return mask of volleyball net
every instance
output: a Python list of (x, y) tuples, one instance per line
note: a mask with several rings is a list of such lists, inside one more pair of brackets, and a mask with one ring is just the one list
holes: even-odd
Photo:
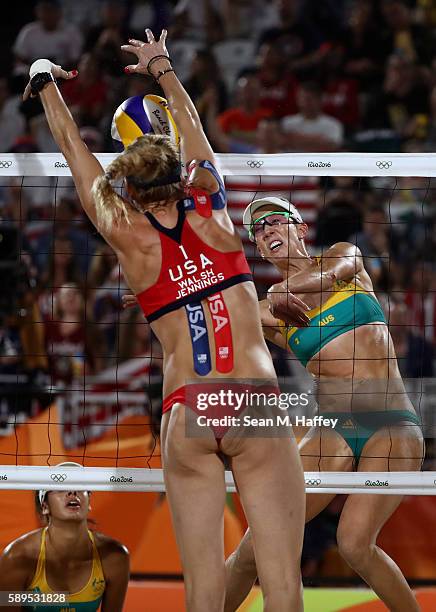
[[(77, 489), (125, 491), (164, 491), (158, 436), (162, 401), (161, 383), (162, 353), (138, 309), (121, 310), (121, 295), (128, 291), (113, 252), (101, 239), (82, 213), (68, 167), (60, 154), (2, 154), (0, 161), (0, 201), (3, 212), (0, 223), (1, 283), (0, 314), (0, 489)], [(433, 376), (433, 350), (436, 340), (436, 278), (434, 269), (436, 185), (436, 154), (334, 154), (218, 155), (229, 198), (229, 211), (243, 241), (260, 297), (281, 277), (269, 262), (261, 258), (242, 224), (242, 212), (251, 200), (271, 194), (288, 198), (297, 206), (309, 228), (306, 240), (310, 254), (320, 255), (333, 243), (345, 241), (358, 243), (389, 327), (407, 392), (420, 420), (426, 444), (423, 471), (335, 472), (306, 472), (306, 487), (309, 492), (334, 493), (435, 494), (434, 447), (436, 380)], [(270, 346), (281, 388), (314, 395), (312, 381), (294, 355)], [(53, 467), (65, 460), (77, 461), (85, 467)], [(96, 154), (104, 167), (113, 160), (114, 154)], [(314, 402), (303, 414), (309, 419), (318, 413)], [(225, 475), (229, 492), (235, 490), (230, 472)]]

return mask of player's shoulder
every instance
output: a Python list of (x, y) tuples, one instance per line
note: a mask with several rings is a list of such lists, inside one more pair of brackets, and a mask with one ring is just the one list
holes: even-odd
[(30, 563), (34, 562), (38, 558), (41, 544), (41, 535), (42, 529), (38, 529), (24, 534), (6, 546), (2, 553), (2, 558), (11, 562)]
[(106, 579), (110, 581), (121, 575), (128, 576), (129, 572), (130, 558), (129, 552), (126, 546), (120, 542), (102, 533), (94, 532), (94, 536), (98, 552)]
[(337, 242), (330, 246), (327, 250), (323, 252), (321, 258), (326, 258), (332, 254), (337, 256), (355, 254), (353, 255), (359, 256), (360, 252), (359, 248), (355, 244), (348, 242), (343, 241), (341, 242)]
[(117, 540), (102, 533), (98, 532), (93, 532), (94, 537), (97, 549), (102, 559), (108, 559), (109, 557), (128, 558), (129, 556), (129, 552), (126, 546)]
[(219, 187), (218, 181), (214, 172), (218, 172), (214, 163), (215, 160), (208, 160), (194, 159), (189, 164), (189, 173), (188, 184), (191, 188), (203, 190), (210, 193), (215, 193)]

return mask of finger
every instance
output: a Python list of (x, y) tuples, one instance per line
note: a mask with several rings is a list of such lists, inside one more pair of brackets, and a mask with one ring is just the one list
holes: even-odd
[(303, 308), (306, 310), (310, 310), (309, 306), (299, 298), (293, 294), (290, 294), (289, 297), (294, 304)]
[(163, 29), (161, 33), (161, 35), (159, 41), (160, 43), (165, 44), (167, 36), (167, 30), (165, 29)]
[(133, 45), (122, 45), (121, 48), (123, 51), (137, 55), (137, 47)]
[(129, 39), (130, 46), (131, 45), (135, 47), (138, 48), (145, 44), (144, 42), (137, 39)]
[(123, 302), (127, 302), (136, 303), (137, 301), (137, 299), (135, 295), (131, 294), (126, 294), (121, 297)]
[(138, 64), (134, 65), (129, 65), (124, 68), (124, 72), (128, 74), (137, 72), (138, 66)]
[(155, 42), (155, 39), (153, 34), (151, 30), (147, 28), (146, 30), (145, 28), (145, 34), (146, 32), (148, 42), (150, 43)]
[(63, 74), (62, 75), (63, 78), (69, 80), (77, 77), (78, 75), (78, 70), (73, 70), (71, 71), (62, 71)]

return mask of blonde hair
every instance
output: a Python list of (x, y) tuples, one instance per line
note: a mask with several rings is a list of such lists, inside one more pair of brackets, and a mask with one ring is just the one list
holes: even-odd
[[(118, 223), (123, 220), (130, 224), (129, 211), (131, 207), (141, 212), (156, 210), (165, 207), (169, 202), (181, 199), (184, 195), (184, 188), (181, 180), (167, 185), (151, 186), (147, 188), (146, 183), (157, 181), (167, 176), (180, 174), (179, 152), (177, 146), (166, 136), (148, 134), (140, 137), (125, 149), (107, 168), (105, 174), (96, 178), (92, 187), (92, 193), (95, 202), (98, 225), (103, 229), (110, 230), (114, 223)], [(132, 193), (134, 203), (130, 203), (116, 192), (110, 182), (126, 178)]]

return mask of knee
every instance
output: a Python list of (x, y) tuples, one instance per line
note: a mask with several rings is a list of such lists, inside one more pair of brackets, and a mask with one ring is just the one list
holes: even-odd
[(255, 557), (250, 532), (248, 531), (238, 547), (229, 557), (227, 561), (228, 568), (229, 566), (232, 572), (241, 573), (250, 573), (257, 572)]
[(211, 612), (220, 612), (224, 609), (225, 585), (224, 576), (216, 574), (215, 579), (207, 579), (203, 576), (194, 578), (185, 574), (185, 589), (187, 609), (194, 612), (203, 612), (207, 610)]
[(273, 591), (263, 590), (264, 602), (264, 611), (267, 612), (286, 611), (291, 610), (294, 612), (303, 612), (303, 586), (300, 578), (293, 577), (293, 579), (289, 581), (285, 581), (279, 588), (275, 588)]
[(349, 527), (351, 528), (339, 528), (337, 534), (337, 541), (339, 553), (342, 557), (352, 568), (357, 569), (365, 566), (370, 559), (375, 548), (375, 542), (370, 538), (361, 530)]

